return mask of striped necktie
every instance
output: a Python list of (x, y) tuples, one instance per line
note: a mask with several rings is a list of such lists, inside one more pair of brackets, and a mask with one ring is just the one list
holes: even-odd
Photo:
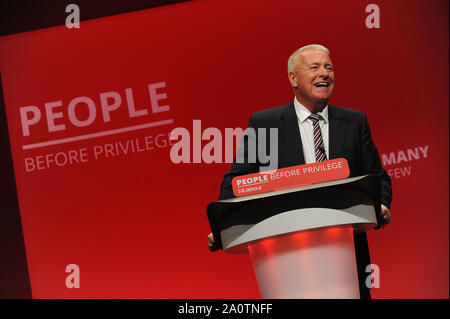
[(325, 161), (327, 160), (327, 158), (323, 141), (320, 127), (319, 122), (321, 116), (316, 114), (312, 114), (308, 117), (312, 120), (313, 124), (314, 140), (315, 154), (316, 162)]

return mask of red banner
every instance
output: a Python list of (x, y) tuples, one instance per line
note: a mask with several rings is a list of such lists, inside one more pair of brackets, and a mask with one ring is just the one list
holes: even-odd
[(236, 177), (232, 180), (233, 192), (236, 196), (243, 196), (291, 188), (340, 179), (348, 177), (350, 173), (347, 160), (342, 158), (331, 160), (279, 169), (275, 170), (245, 175)]

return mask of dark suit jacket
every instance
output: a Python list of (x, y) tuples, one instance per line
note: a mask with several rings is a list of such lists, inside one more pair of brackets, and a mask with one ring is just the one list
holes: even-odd
[[(392, 198), (391, 181), (389, 176), (382, 167), (377, 150), (371, 137), (371, 133), (365, 114), (356, 110), (329, 105), (329, 159), (346, 158), (350, 169), (350, 177), (359, 176), (367, 174), (375, 174), (380, 178), (381, 186), (381, 202), (390, 207)], [(262, 128), (278, 128), (278, 168), (288, 167), (305, 163), (297, 116), (294, 107), (294, 99), (289, 104), (255, 113), (250, 117), (249, 126), (255, 129)], [(225, 175), (221, 187), (220, 200), (234, 197), (231, 181), (237, 176), (259, 172), (260, 163), (238, 163), (234, 160), (231, 168)], [(365, 268), (370, 262), (366, 233), (355, 235), (355, 251), (357, 259), (361, 294), (364, 294), (366, 273)], [(247, 152), (242, 142), (240, 151)]]

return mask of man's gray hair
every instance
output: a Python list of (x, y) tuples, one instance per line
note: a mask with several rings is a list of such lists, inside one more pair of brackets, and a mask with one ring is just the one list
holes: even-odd
[(320, 50), (325, 52), (330, 55), (330, 50), (325, 47), (319, 44), (311, 44), (302, 47), (298, 49), (293, 53), (291, 55), (288, 60), (288, 73), (294, 70), (298, 62), (298, 58), (297, 60), (296, 57), (299, 53), (309, 50)]

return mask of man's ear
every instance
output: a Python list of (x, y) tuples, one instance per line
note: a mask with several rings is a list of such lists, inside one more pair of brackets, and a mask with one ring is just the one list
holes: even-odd
[(289, 80), (292, 86), (296, 88), (297, 88), (297, 83), (296, 76), (294, 72), (289, 72), (288, 75)]

